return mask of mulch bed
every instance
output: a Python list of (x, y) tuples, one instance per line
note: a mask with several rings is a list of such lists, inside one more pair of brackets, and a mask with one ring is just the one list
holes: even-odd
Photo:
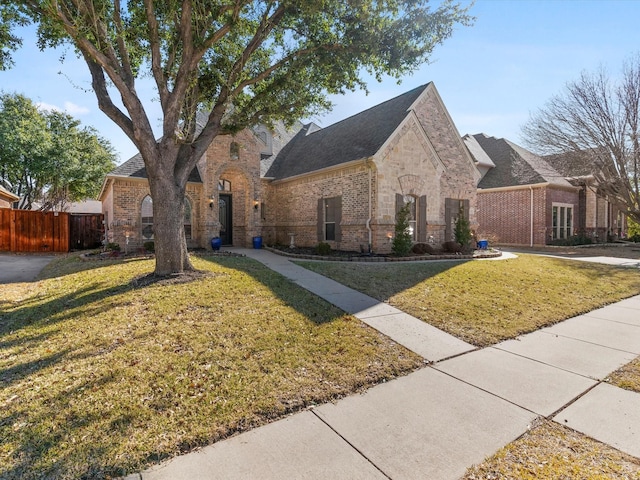
[(496, 250), (489, 250), (483, 251), (477, 250), (472, 254), (459, 254), (443, 253), (434, 255), (428, 254), (419, 255), (417, 254), (410, 254), (404, 257), (399, 257), (392, 255), (362, 253), (350, 251), (332, 250), (328, 255), (319, 255), (316, 249), (311, 247), (297, 247), (293, 248), (282, 246), (275, 246), (271, 247), (263, 247), (267, 250), (284, 256), (302, 259), (333, 261), (377, 262), (393, 262), (412, 261), (452, 259), (456, 260), (499, 257), (502, 253)]

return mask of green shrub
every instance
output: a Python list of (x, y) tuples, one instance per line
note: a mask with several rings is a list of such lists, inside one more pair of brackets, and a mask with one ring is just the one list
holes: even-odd
[(326, 255), (330, 254), (331, 250), (331, 246), (327, 243), (325, 242), (321, 242), (317, 245), (316, 249), (319, 255)]
[(431, 255), (435, 253), (435, 250), (433, 246), (429, 244), (425, 243), (416, 243), (412, 248), (412, 252), (419, 255), (423, 255), (427, 254)]
[(423, 243), (417, 243), (412, 246), (411, 252), (415, 254), (422, 255), (425, 253), (425, 249), (424, 248), (425, 244)]
[(640, 233), (635, 233), (635, 234), (629, 237), (628, 238), (627, 240), (632, 242), (639, 243), (640, 243)]
[(457, 218), (455, 224), (454, 234), (456, 242), (461, 246), (461, 250), (471, 250), (471, 241), (473, 237), (469, 221), (464, 215), (464, 211), (461, 207)]
[(459, 242), (455, 241), (447, 241), (442, 244), (442, 247), (445, 252), (452, 253), (461, 253), (463, 249)]
[(571, 246), (584, 245), (588, 245), (593, 243), (593, 238), (584, 234), (577, 234), (579, 235), (574, 235), (566, 239), (558, 239), (551, 241), (550, 245), (559, 246)]
[(153, 241), (148, 241), (143, 244), (143, 247), (145, 251), (153, 253), (155, 252), (155, 245)]
[(399, 211), (396, 217), (395, 232), (395, 236), (392, 243), (392, 250), (395, 255), (400, 256), (407, 256), (411, 250), (413, 241), (409, 231), (411, 210), (410, 212), (410, 204), (406, 203)]
[(118, 251), (118, 253), (121, 249), (120, 245), (117, 243), (107, 243), (107, 244), (105, 247), (106, 250), (111, 251)]
[(628, 240), (636, 243), (640, 242), (640, 224), (629, 218), (628, 219)]

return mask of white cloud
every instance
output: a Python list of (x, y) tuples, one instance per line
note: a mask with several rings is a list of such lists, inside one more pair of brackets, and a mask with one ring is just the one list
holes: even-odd
[(68, 101), (67, 100), (64, 104), (64, 110), (68, 113), (74, 116), (79, 115), (85, 115), (91, 112), (88, 108), (80, 106)]
[(63, 111), (63, 109), (54, 105), (43, 102), (37, 102), (36, 105), (39, 110), (48, 111), (48, 112), (53, 111)]
[(76, 116), (85, 115), (91, 112), (89, 109), (75, 104), (73, 102), (65, 101), (64, 104), (64, 108), (59, 107), (59, 106), (43, 102), (36, 103), (36, 105), (40, 110), (45, 111), (51, 112), (52, 111), (65, 112), (75, 117)]

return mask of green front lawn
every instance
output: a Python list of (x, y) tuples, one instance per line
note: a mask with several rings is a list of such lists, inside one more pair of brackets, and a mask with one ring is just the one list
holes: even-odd
[(640, 293), (640, 274), (637, 269), (626, 269), (604, 265), (521, 254), (518, 258), (509, 260), (402, 263), (395, 264), (297, 262), (304, 267), (329, 277), (377, 299), (388, 303), (436, 327), (477, 346), (487, 346), (592, 310), (602, 306)]
[(193, 258), (194, 265), (208, 274), (182, 283), (176, 280), (149, 284), (135, 279), (153, 271), (153, 260), (81, 262), (76, 256), (53, 262), (38, 283), (3, 285), (0, 292), (0, 479), (99, 478), (129, 474), (162, 460), (318, 403), (327, 402), (423, 366), (422, 359), (251, 259), (215, 257)]

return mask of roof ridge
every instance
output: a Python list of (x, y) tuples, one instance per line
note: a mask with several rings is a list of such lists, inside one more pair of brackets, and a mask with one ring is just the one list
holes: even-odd
[(319, 131), (325, 130), (331, 128), (340, 124), (341, 123), (352, 120), (359, 116), (363, 116), (371, 112), (372, 110), (381, 108), (388, 104), (392, 102), (398, 101), (401, 97), (405, 97), (415, 93), (416, 91), (420, 90), (424, 91), (432, 82), (428, 82), (428, 83), (421, 85), (401, 94), (377, 104), (343, 119), (336, 122), (325, 127), (320, 127), (320, 129), (310, 133), (310, 135)]

